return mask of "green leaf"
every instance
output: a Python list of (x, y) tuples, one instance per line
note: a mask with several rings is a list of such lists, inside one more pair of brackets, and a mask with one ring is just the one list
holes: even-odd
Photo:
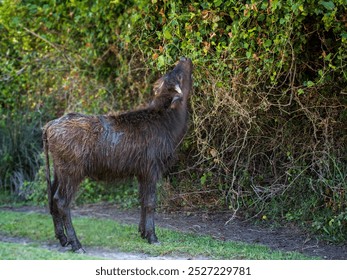
[(163, 67), (165, 64), (165, 59), (163, 55), (161, 55), (159, 56), (157, 62), (158, 60), (157, 64), (159, 68)]
[(302, 89), (298, 89), (298, 95), (300, 95), (304, 94), (304, 90)]
[(165, 39), (166, 39), (170, 40), (172, 37), (171, 32), (167, 29), (165, 29), (163, 33)]
[(334, 2), (330, 1), (319, 1), (319, 4), (325, 7), (326, 9), (331, 11), (332, 10), (336, 7), (335, 6)]
[(265, 44), (263, 44), (265, 48), (267, 48), (271, 46), (272, 44), (272, 40), (268, 39), (263, 43)]
[(201, 185), (205, 185), (207, 178), (206, 173), (204, 173), (202, 177), (201, 176), (200, 181)]
[(218, 88), (222, 88), (224, 84), (222, 81), (218, 81), (216, 84), (216, 85)]
[(214, 3), (216, 7), (220, 6), (223, 2), (222, 0), (214, 0)]
[(315, 85), (315, 83), (311, 81), (307, 81), (307, 87), (311, 87)]

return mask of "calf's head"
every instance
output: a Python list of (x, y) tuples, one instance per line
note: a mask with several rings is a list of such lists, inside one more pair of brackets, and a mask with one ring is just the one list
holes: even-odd
[(189, 94), (192, 87), (192, 74), (193, 68), (192, 61), (188, 58), (182, 57), (178, 63), (173, 70), (165, 75), (155, 82), (154, 86), (154, 90), (155, 98), (153, 99), (160, 98), (163, 96), (171, 96), (171, 106), (175, 106), (176, 103), (181, 102), (186, 105)]

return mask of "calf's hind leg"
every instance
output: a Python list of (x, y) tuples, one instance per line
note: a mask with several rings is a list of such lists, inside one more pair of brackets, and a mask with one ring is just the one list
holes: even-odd
[(53, 197), (57, 191), (59, 185), (59, 181), (57, 176), (55, 173), (53, 183), (50, 190), (48, 191), (49, 195), (49, 201), (50, 213), (52, 216), (56, 238), (60, 241), (60, 244), (64, 247), (68, 245), (69, 243), (66, 236), (64, 232), (64, 226), (62, 218), (59, 212), (58, 206), (57, 205), (56, 200), (53, 199)]
[[(85, 251), (82, 247), (82, 246), (77, 237), (72, 222), (70, 210), (70, 204), (73, 196), (73, 192), (72, 194), (65, 193), (67, 192), (62, 191), (62, 188), (58, 188), (58, 189), (53, 198), (53, 199), (56, 204), (61, 218), (64, 226), (67, 238), (67, 242), (72, 246), (72, 250), (75, 252), (80, 253), (84, 253)], [(70, 187), (72, 186), (65, 185), (65, 187), (69, 186), (69, 190), (73, 190), (77, 188)]]

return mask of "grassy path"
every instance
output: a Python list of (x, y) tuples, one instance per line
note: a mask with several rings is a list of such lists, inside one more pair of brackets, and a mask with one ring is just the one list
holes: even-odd
[[(216, 240), (208, 236), (200, 236), (193, 234), (179, 232), (161, 228), (157, 228), (157, 233), (161, 242), (160, 245), (151, 245), (140, 238), (135, 225), (131, 225), (121, 224), (109, 219), (100, 219), (85, 217), (78, 217), (74, 219), (74, 225), (81, 242), (88, 249), (109, 252), (114, 251), (132, 254), (138, 254), (139, 258), (150, 256), (156, 257), (183, 258), (234, 259), (306, 259), (308, 258), (300, 253), (290, 252), (274, 251), (262, 245), (252, 245), (238, 242), (224, 241)], [(54, 239), (53, 227), (51, 217), (45, 214), (29, 213), (23, 213), (0, 210), (0, 235), (10, 237), (25, 238), (35, 243), (27, 244), (16, 244), (5, 242), (0, 242), (0, 259), (58, 259), (93, 258), (93, 256), (78, 255), (67, 252), (63, 253), (56, 251), (43, 248), (42, 244), (56, 244), (59, 242)], [(112, 255), (105, 254), (106, 259), (113, 259)], [(19, 251), (27, 252), (26, 256)]]

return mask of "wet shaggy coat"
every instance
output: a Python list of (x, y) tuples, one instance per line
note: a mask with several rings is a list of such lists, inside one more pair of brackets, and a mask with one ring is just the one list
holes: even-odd
[[(187, 125), (187, 105), (188, 95), (192, 85), (191, 75), (192, 65), (190, 60), (183, 58), (174, 69), (155, 83), (154, 88), (155, 95), (151, 103), (144, 108), (120, 114), (90, 116), (76, 113), (71, 113), (47, 123), (43, 129), (43, 138), (46, 160), (49, 204), (54, 223), (56, 236), (64, 247), (70, 243), (74, 251), (83, 250), (81, 245), (77, 238), (71, 222), (70, 203), (82, 180), (87, 177), (97, 180), (110, 181), (122, 178), (131, 178), (135, 176), (138, 180), (141, 206), (141, 217), (139, 228), (142, 237), (147, 239), (151, 244), (157, 242), (154, 226), (155, 194), (156, 184), (169, 165), (172, 158), (186, 131)], [(49, 172), (49, 151), (53, 160), (54, 172), (54, 179), (52, 184)]]
[[(72, 113), (47, 124), (47, 138), (54, 164), (54, 169), (78, 182), (87, 177), (97, 180), (112, 181), (116, 179), (135, 176), (146, 177), (147, 174), (151, 174), (158, 178), (166, 168), (185, 132), (186, 127), (178, 124), (186, 124), (186, 114), (176, 114), (170, 109), (150, 108), (118, 115), (91, 116)], [(161, 122), (164, 118), (167, 122)], [(177, 129), (169, 129), (173, 126)]]

